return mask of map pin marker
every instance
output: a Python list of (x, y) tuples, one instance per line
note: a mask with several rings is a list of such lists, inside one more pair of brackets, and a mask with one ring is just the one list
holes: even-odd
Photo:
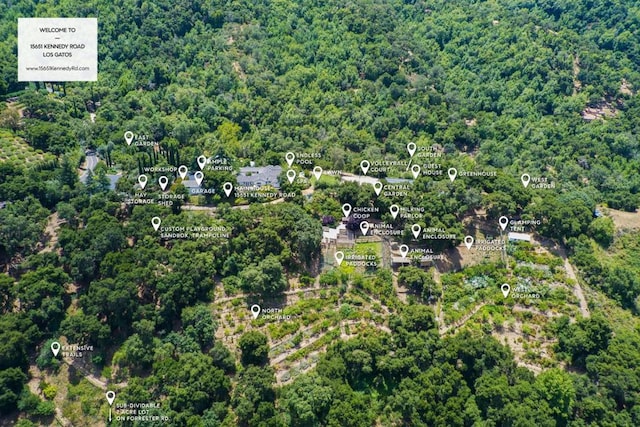
[(398, 205), (394, 204), (389, 207), (389, 209), (391, 214), (394, 220), (397, 216), (398, 215), (399, 209)]
[(286, 161), (289, 167), (291, 167), (295, 159), (295, 154), (292, 152), (287, 152), (285, 156)]
[(451, 181), (452, 182), (456, 179), (457, 175), (457, 169), (453, 168), (449, 168), (448, 170), (448, 174)]
[(315, 175), (316, 180), (319, 180), (321, 176), (323, 171), (321, 167), (319, 166), (315, 166), (313, 170), (314, 177)]
[(501, 285), (501, 290), (503, 294), (504, 298), (507, 298), (510, 292), (510, 285), (505, 283)]
[(416, 239), (417, 239), (420, 234), (421, 230), (422, 230), (420, 225), (418, 224), (413, 224), (411, 228), (413, 234)]
[(157, 217), (153, 217), (151, 221), (154, 229), (156, 231), (158, 230), (161, 224), (161, 220), (160, 218), (156, 216)]
[(410, 156), (411, 158), (415, 154), (416, 148), (417, 148), (415, 143), (411, 142), (410, 141), (407, 145), (407, 149)]
[(223, 184), (223, 189), (227, 197), (229, 197), (233, 189), (233, 185), (231, 182), (227, 182)]
[(55, 341), (51, 343), (50, 347), (54, 357), (58, 357), (57, 356), (61, 347), (60, 343)]
[(112, 406), (116, 396), (115, 392), (111, 391), (107, 391), (105, 395), (109, 405)]
[(374, 190), (377, 196), (379, 196), (383, 187), (383, 185), (381, 182), (377, 182), (373, 184)]
[(526, 174), (522, 174), (521, 179), (522, 182), (524, 187), (527, 188), (529, 184), (530, 180), (531, 179), (529, 174), (525, 173)]
[(369, 223), (366, 221), (364, 221), (360, 223), (360, 228), (363, 235), (366, 236), (369, 229)]
[(474, 238), (471, 236), (469, 235), (464, 238), (464, 243), (468, 250), (470, 250), (474, 242)]
[(348, 218), (352, 209), (352, 206), (348, 203), (346, 203), (342, 205), (342, 211), (345, 218)]
[(146, 175), (143, 174), (138, 176), (138, 182), (142, 190), (144, 190), (146, 186), (148, 179)]
[(295, 170), (289, 169), (286, 174), (287, 178), (289, 182), (289, 183), (293, 183), (296, 177), (296, 173)]
[(166, 189), (168, 182), (168, 178), (165, 176), (161, 176), (158, 181), (160, 186), (163, 191)]
[(506, 216), (501, 216), (499, 219), (499, 224), (502, 230), (504, 231), (506, 228), (508, 224), (509, 220)]
[(133, 140), (134, 136), (133, 132), (129, 131), (127, 131), (124, 133), (124, 137), (127, 144), (130, 145)]
[(202, 183), (204, 176), (203, 172), (199, 171), (196, 171), (194, 175), (195, 180), (198, 186)]
[(184, 165), (181, 165), (178, 169), (178, 171), (180, 178), (184, 180), (188, 172), (188, 168)]
[(406, 245), (401, 245), (400, 247), (400, 251), (402, 258), (406, 258), (407, 255), (409, 251), (409, 247)]
[(421, 167), (419, 165), (415, 164), (411, 167), (412, 174), (415, 180), (418, 177), (421, 171)]
[(340, 266), (344, 258), (344, 254), (342, 251), (338, 251), (336, 252), (335, 252), (334, 256), (337, 262), (338, 266)]
[(258, 317), (261, 311), (261, 307), (259, 305), (255, 304), (253, 305), (252, 305), (250, 309), (255, 320)]
[(201, 170), (203, 170), (203, 169), (206, 164), (207, 158), (203, 155), (202, 155), (197, 158), (197, 162)]
[(370, 167), (370, 165), (369, 161), (365, 160), (363, 160), (360, 162), (360, 166), (362, 171), (364, 175), (366, 175)]

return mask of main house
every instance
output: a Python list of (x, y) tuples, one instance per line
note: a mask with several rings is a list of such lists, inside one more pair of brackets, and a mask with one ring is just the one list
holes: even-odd
[(256, 189), (265, 186), (270, 186), (276, 189), (280, 189), (280, 184), (278, 180), (279, 175), (282, 173), (282, 166), (267, 165), (269, 166), (257, 167), (252, 166), (248, 167), (241, 167), (236, 177), (237, 185), (243, 187), (254, 188)]

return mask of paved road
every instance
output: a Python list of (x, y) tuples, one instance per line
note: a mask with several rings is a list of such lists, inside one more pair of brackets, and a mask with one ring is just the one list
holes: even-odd
[[(181, 208), (182, 210), (201, 211), (207, 211), (213, 214), (217, 211), (217, 206), (203, 206), (190, 204), (186, 203)], [(262, 203), (266, 205), (271, 204), (278, 204), (287, 201), (283, 198), (279, 198), (271, 201)], [(231, 209), (237, 209), (244, 210), (251, 209), (252, 203), (247, 205), (231, 206)], [(315, 188), (311, 187), (302, 191), (301, 193), (304, 197), (313, 193)], [(258, 202), (253, 204), (259, 204)]]
[(85, 165), (86, 165), (85, 169), (81, 174), (79, 180), (84, 184), (86, 184), (86, 181), (88, 177), (88, 172), (94, 170), (98, 163), (99, 159), (97, 155), (93, 154), (94, 155), (87, 155)]

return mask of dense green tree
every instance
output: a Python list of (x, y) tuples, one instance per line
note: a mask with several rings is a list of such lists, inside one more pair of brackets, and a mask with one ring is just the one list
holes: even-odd
[(229, 399), (230, 381), (221, 370), (214, 366), (210, 357), (202, 354), (190, 353), (181, 355), (177, 360), (171, 358), (155, 363), (153, 369), (155, 380), (162, 378), (158, 385), (162, 393), (166, 394), (169, 407), (178, 413), (187, 414), (196, 414), (200, 415), (215, 402), (223, 402)]
[(14, 303), (15, 296), (14, 281), (11, 277), (1, 272), (0, 277), (0, 314), (9, 313), (7, 312), (12, 311)]
[(79, 312), (68, 316), (61, 322), (60, 329), (61, 334), (66, 336), (69, 342), (82, 343), (95, 343), (99, 345), (106, 343), (110, 337), (110, 330), (109, 326), (101, 322), (97, 316), (92, 316)]
[(555, 418), (557, 425), (567, 425), (572, 412), (575, 401), (576, 395), (572, 380), (566, 372), (557, 369), (553, 369), (541, 373), (537, 378), (534, 386), (540, 398), (548, 403), (552, 416)]
[(21, 391), (22, 391), (24, 382), (27, 378), (25, 374), (18, 368), (7, 368), (9, 369), (0, 370), (0, 414), (9, 414), (17, 409), (17, 405)]
[(242, 353), (241, 360), (244, 365), (256, 365), (261, 366), (268, 362), (268, 354), (269, 348), (267, 342), (267, 337), (263, 334), (257, 331), (251, 331), (242, 335), (239, 341), (239, 346)]
[(407, 287), (417, 294), (425, 298), (432, 296), (439, 296), (439, 290), (436, 283), (431, 275), (427, 273), (422, 269), (411, 266), (408, 266), (399, 268), (398, 283)]
[(65, 304), (63, 298), (66, 292), (65, 287), (70, 282), (70, 278), (62, 269), (54, 267), (43, 267), (23, 275), (16, 288), (17, 290), (16, 295), (20, 300), (20, 309), (26, 313), (30, 317), (34, 324), (38, 325), (43, 331), (52, 331), (56, 329), (64, 317)]
[(244, 269), (240, 274), (241, 285), (245, 291), (267, 296), (275, 295), (285, 290), (287, 285), (287, 282), (284, 270), (277, 257), (273, 255), (269, 255), (256, 266), (250, 266)]
[(244, 426), (256, 426), (264, 423), (264, 425), (272, 425), (272, 419), (275, 415), (275, 392), (272, 385), (275, 379), (273, 369), (270, 367), (249, 366), (239, 374), (238, 383), (234, 390), (231, 403), (238, 418), (239, 425)]
[(3, 209), (0, 209), (0, 257), (5, 258), (9, 258), (19, 253), (25, 253), (33, 250), (40, 239), (44, 226), (48, 211), (42, 207), (38, 200), (28, 196), (25, 201), (16, 201), (9, 204)]
[(305, 375), (297, 379), (292, 385), (287, 387), (282, 391), (281, 400), (282, 404), (286, 409), (289, 415), (289, 425), (304, 426), (318, 425), (325, 420), (332, 405), (333, 401), (333, 389), (328, 385), (326, 380), (315, 375)]
[(567, 353), (570, 357), (573, 365), (583, 369), (586, 367), (587, 356), (596, 354), (600, 351), (606, 349), (612, 336), (612, 332), (611, 328), (605, 319), (601, 316), (597, 316), (587, 319), (583, 319), (570, 325), (568, 317), (564, 316), (557, 321), (555, 326), (559, 338), (558, 347), (560, 351)]
[(193, 307), (186, 307), (182, 312), (183, 332), (188, 336), (197, 341), (202, 350), (213, 346), (215, 332), (217, 325), (212, 316), (210, 309), (204, 305), (197, 305)]
[(588, 234), (596, 241), (601, 245), (606, 248), (612, 243), (614, 236), (614, 230), (615, 232), (614, 224), (611, 218), (605, 217), (601, 217), (594, 220), (589, 226), (588, 230)]

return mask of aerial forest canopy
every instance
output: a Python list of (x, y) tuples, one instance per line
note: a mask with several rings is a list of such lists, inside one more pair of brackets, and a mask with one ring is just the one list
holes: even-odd
[[(122, 141), (122, 129), (151, 135), (167, 149), (178, 149), (184, 159), (203, 149), (239, 158), (254, 158), (272, 162), (287, 151), (313, 149), (323, 152), (327, 166), (354, 172), (362, 158), (377, 156), (393, 158), (403, 152), (408, 141), (442, 144), (448, 153), (465, 152), (481, 165), (499, 168), (519, 176), (522, 171), (548, 173), (567, 183), (564, 188), (585, 191), (616, 209), (634, 210), (638, 203), (638, 105), (633, 94), (640, 85), (640, 51), (634, 36), (640, 25), (637, 6), (631, 1), (602, 2), (586, 1), (543, 2), (415, 1), (324, 2), (193, 1), (50, 2), (18, 1), (0, 6), (2, 47), (0, 94), (12, 93), (25, 85), (16, 81), (15, 37), (17, 16), (96, 16), (99, 21), (99, 80), (94, 84), (77, 84), (66, 97), (53, 104), (35, 93), (23, 100), (29, 112), (22, 134), (38, 148), (59, 153), (80, 142), (91, 148)], [(83, 124), (88, 101), (101, 103), (96, 112), (96, 125), (88, 130)], [(611, 120), (585, 120), (591, 110), (614, 116)], [(114, 153), (114, 161), (125, 161), (120, 153)]]
[[(635, 0), (350, 0), (8, 0), (0, 3), (0, 424), (5, 416), (19, 427), (65, 423), (102, 426), (111, 412), (104, 392), (117, 389), (116, 402), (155, 403), (149, 414), (169, 420), (155, 425), (198, 426), (636, 426), (640, 425), (640, 113), (640, 7)], [(17, 19), (28, 17), (95, 17), (98, 21), (98, 79), (94, 82), (17, 81)], [(528, 231), (533, 241), (507, 242), (501, 253), (477, 255), (471, 236), (491, 242), (502, 218), (536, 224)], [(393, 224), (395, 246), (372, 239), (344, 208), (372, 212), (371, 223)], [(242, 180), (267, 169), (268, 190), (241, 192)], [(56, 355), (59, 344), (84, 344), (85, 356)], [(350, 248), (335, 252), (333, 233), (354, 237)], [(195, 238), (171, 238), (161, 230), (195, 229)], [(415, 225), (426, 232), (450, 237), (419, 243)], [(505, 283), (513, 294), (542, 295), (538, 302), (503, 295)], [(413, 169), (409, 143), (423, 155), (417, 174)], [(448, 259), (421, 264), (422, 253)], [(376, 182), (396, 185), (399, 191), (379, 191)], [(151, 423), (115, 420), (114, 425), (137, 426)], [(353, 260), (369, 260), (366, 268), (353, 267)]]

